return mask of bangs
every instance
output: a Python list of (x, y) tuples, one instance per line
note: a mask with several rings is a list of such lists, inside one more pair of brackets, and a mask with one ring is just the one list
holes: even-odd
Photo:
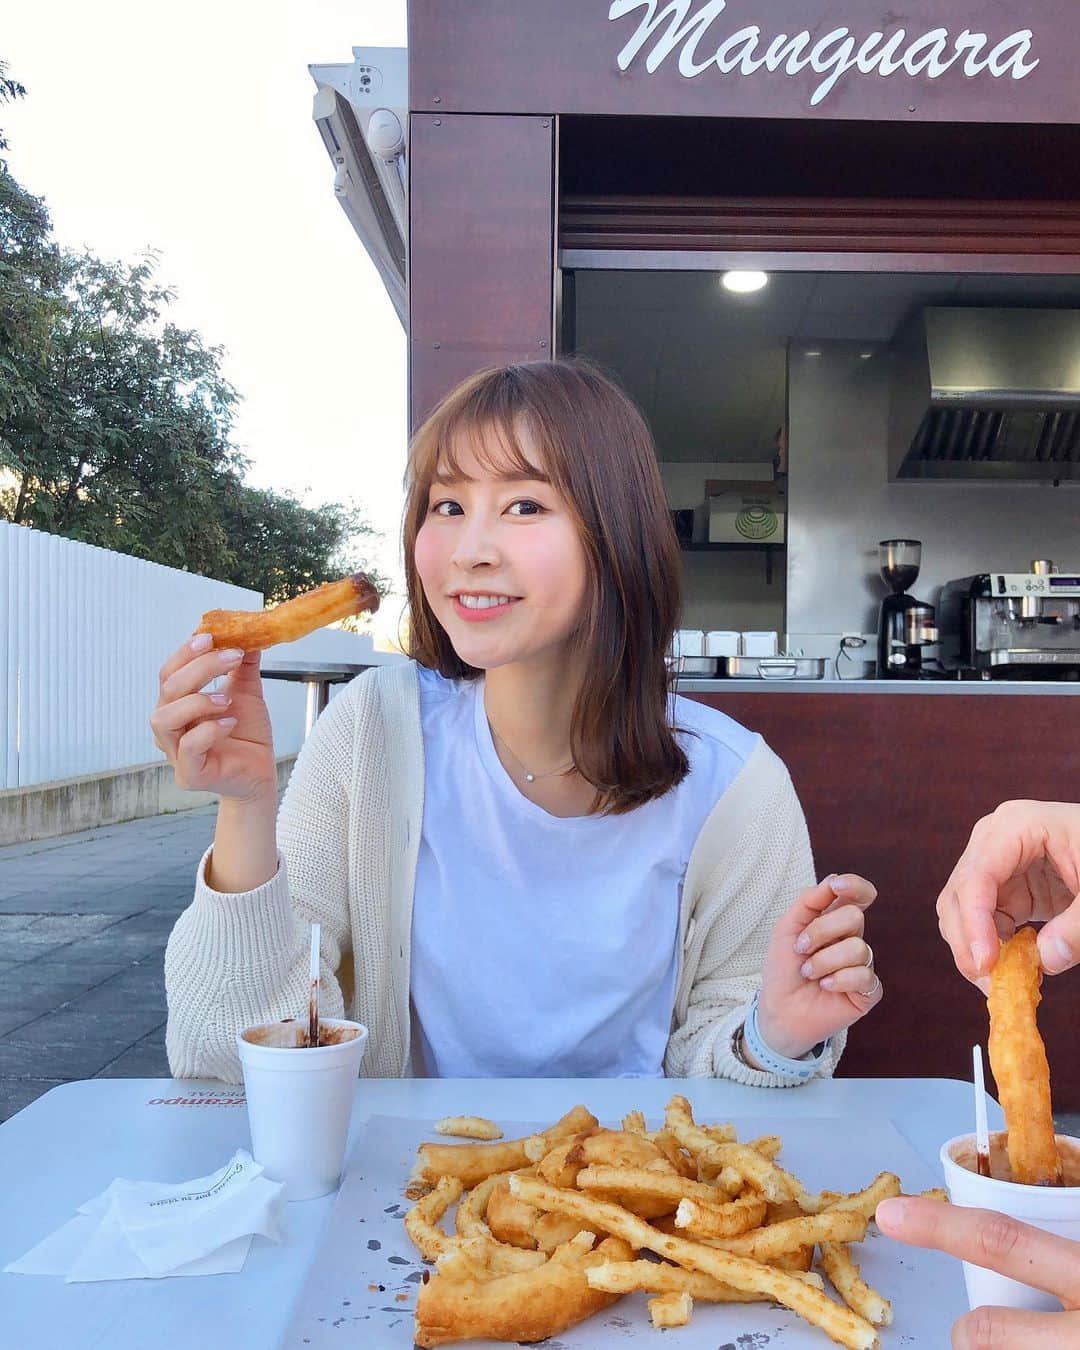
[(520, 438), (508, 427), (491, 423), (486, 426), (450, 433), (436, 448), (430, 478), (437, 481), (446, 478), (456, 481), (468, 480), (473, 476), (465, 472), (463, 461), (468, 458), (471, 464), (495, 478), (550, 480), (539, 454), (534, 459), (526, 452)]
[(465, 464), (497, 478), (551, 481), (551, 472), (545, 461), (543, 437), (536, 433), (519, 390), (510, 379), (496, 380), (466, 390), (463, 397), (448, 402), (435, 413), (427, 429), (428, 434), (418, 439), (410, 472), (413, 489), (421, 492), (438, 480), (468, 481), (474, 474), (466, 472)]

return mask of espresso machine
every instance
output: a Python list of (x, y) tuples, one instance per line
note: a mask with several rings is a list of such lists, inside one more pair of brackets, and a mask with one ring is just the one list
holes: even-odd
[(1063, 574), (1051, 560), (1034, 560), (1028, 573), (985, 573), (950, 581), (943, 586), (939, 600), (942, 664), (962, 677), (1025, 679), (1080, 679), (1080, 569)]
[(880, 604), (876, 673), (879, 678), (912, 679), (928, 678), (923, 663), (923, 648), (939, 641), (934, 608), (916, 599), (909, 591), (918, 578), (921, 562), (921, 541), (906, 539), (890, 539), (879, 542), (880, 572), (890, 591)]

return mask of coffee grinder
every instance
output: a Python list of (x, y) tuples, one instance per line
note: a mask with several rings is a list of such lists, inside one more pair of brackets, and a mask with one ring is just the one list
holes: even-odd
[(921, 561), (921, 541), (906, 539), (892, 539), (879, 542), (880, 572), (890, 592), (880, 604), (876, 674), (879, 678), (918, 679), (924, 677), (922, 647), (938, 642), (934, 608), (919, 601), (908, 591), (918, 578)]

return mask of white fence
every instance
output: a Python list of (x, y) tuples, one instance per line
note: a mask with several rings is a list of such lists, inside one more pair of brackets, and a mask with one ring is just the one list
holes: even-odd
[[(75, 776), (105, 772), (161, 760), (146, 720), (157, 697), (157, 674), (166, 657), (194, 630), (203, 612), (212, 608), (258, 608), (263, 604), (260, 593), (0, 521), (0, 789), (29, 786)], [(370, 638), (326, 630), (275, 651), (273, 656), (371, 665), (399, 658), (373, 652)], [(264, 683), (279, 755), (294, 753), (303, 741), (305, 686), (267, 679)]]

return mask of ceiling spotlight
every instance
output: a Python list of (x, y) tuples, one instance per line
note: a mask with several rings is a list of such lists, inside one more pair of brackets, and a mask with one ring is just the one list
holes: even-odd
[(808, 357), (820, 357), (822, 353), (820, 349), (807, 349), (804, 354)]
[(722, 276), (722, 285), (729, 291), (741, 294), (755, 292), (765, 287), (768, 281), (768, 275), (762, 271), (741, 271), (735, 270), (725, 272)]

